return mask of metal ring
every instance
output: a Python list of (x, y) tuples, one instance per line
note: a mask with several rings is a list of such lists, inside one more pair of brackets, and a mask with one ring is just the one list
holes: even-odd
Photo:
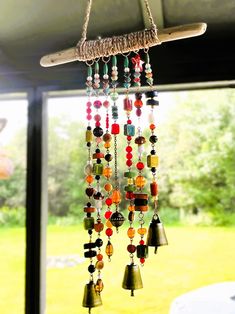
[(104, 59), (105, 57), (104, 55), (101, 60), (106, 64), (110, 61), (110, 56), (107, 56), (108, 60), (105, 61)]
[(85, 64), (90, 67), (91, 66), (94, 64), (95, 60), (91, 60), (91, 63), (88, 62), (90, 61), (85, 61)]

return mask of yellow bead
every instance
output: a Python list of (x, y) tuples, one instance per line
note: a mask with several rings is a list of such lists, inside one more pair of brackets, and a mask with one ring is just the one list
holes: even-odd
[(86, 137), (85, 135), (86, 141), (87, 142), (92, 142), (93, 139), (92, 132), (91, 130), (87, 130), (86, 133)]
[(157, 155), (148, 155), (147, 158), (147, 167), (151, 168), (153, 167), (157, 167), (159, 163), (159, 159)]
[(109, 256), (109, 257), (113, 255), (113, 245), (109, 242), (106, 246), (105, 253), (106, 251), (107, 256)]
[(135, 234), (135, 229), (133, 227), (129, 227), (131, 228), (128, 228), (127, 234), (129, 238), (134, 238)]
[(137, 234), (144, 235), (145, 235), (147, 231), (147, 229), (145, 228), (138, 228), (137, 232), (139, 233)]
[(110, 142), (106, 142), (105, 141), (104, 146), (106, 149), (111, 147), (111, 146)]
[(97, 261), (95, 267), (97, 267), (95, 268), (99, 270), (103, 269), (104, 265), (104, 262), (102, 261)]
[(107, 179), (111, 177), (112, 175), (112, 168), (109, 167), (105, 167), (103, 170), (103, 174)]
[(128, 186), (129, 185), (133, 185), (134, 183), (134, 182), (133, 178), (128, 178), (127, 181)]
[(138, 188), (143, 188), (144, 187), (146, 183), (146, 179), (142, 176), (137, 176), (135, 182), (135, 183)]
[(134, 211), (135, 210), (135, 206), (133, 205), (129, 205), (128, 208), (129, 211)]

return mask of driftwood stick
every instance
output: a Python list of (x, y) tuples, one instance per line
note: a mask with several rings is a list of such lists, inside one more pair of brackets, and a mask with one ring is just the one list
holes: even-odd
[[(201, 35), (206, 32), (207, 24), (205, 23), (192, 23), (194, 24), (189, 24), (173, 27), (162, 29), (158, 31), (156, 41), (151, 43), (149, 46), (152, 46), (166, 42), (171, 41), (187, 38), (189, 38)], [(40, 61), (40, 65), (44, 67), (49, 67), (63, 64), (76, 61), (85, 61), (93, 58), (79, 58), (77, 47), (73, 47), (68, 49), (57, 52), (43, 56)], [(136, 49), (129, 49), (121, 52), (124, 53)], [(102, 58), (102, 55), (98, 56)], [(87, 43), (92, 42), (88, 41)], [(115, 54), (115, 52), (111, 54)]]

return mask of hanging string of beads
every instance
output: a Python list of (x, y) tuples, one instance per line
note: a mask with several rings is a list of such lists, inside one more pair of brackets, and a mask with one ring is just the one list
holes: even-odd
[(111, 222), (110, 223), (110, 218), (112, 214), (111, 208), (112, 204), (112, 185), (110, 181), (110, 179), (112, 175), (112, 168), (110, 167), (110, 163), (113, 157), (110, 152), (111, 143), (112, 137), (109, 131), (109, 113), (110, 103), (107, 98), (108, 98), (109, 92), (109, 83), (108, 66), (107, 62), (104, 63), (103, 72), (103, 92), (106, 97), (105, 101), (103, 102), (103, 106), (106, 110), (106, 131), (104, 135), (103, 134), (104, 147), (106, 150), (105, 158), (106, 162), (106, 165), (103, 172), (105, 179), (106, 177), (106, 182), (104, 186), (104, 190), (106, 191), (106, 198), (105, 203), (107, 207), (105, 214), (106, 223), (106, 227), (107, 227), (105, 232), (108, 238), (108, 242), (106, 246), (106, 253), (108, 256), (109, 260), (110, 260), (113, 252), (112, 247), (111, 241), (112, 229), (113, 226)]
[[(87, 188), (86, 189), (86, 194), (89, 199), (84, 209), (86, 216), (84, 219), (84, 228), (88, 231), (89, 237), (89, 242), (84, 244), (84, 257), (89, 259), (90, 263), (88, 267), (88, 271), (90, 275), (89, 283), (85, 287), (83, 302), (83, 306), (89, 308), (89, 314), (92, 306), (93, 307), (87, 298), (87, 291), (91, 291), (95, 293), (97, 284), (98, 283), (94, 284), (94, 279), (93, 274), (95, 271), (95, 267), (93, 262), (93, 258), (97, 255), (96, 249), (97, 243), (92, 241), (92, 236), (95, 223), (94, 217), (90, 216), (97, 210), (92, 204), (91, 198), (93, 197), (95, 191), (92, 185), (94, 179), (93, 175), (93, 171), (91, 151), (92, 140), (93, 138), (91, 124), (92, 114), (92, 104), (90, 98), (93, 92), (92, 79), (92, 68), (90, 64), (88, 67), (88, 74), (86, 83), (87, 89), (88, 100), (86, 105), (87, 107), (86, 111), (87, 115), (86, 117), (88, 122), (85, 138), (88, 152), (88, 158), (87, 163), (84, 170), (86, 177)], [(97, 296), (97, 306), (102, 304), (100, 296)]]
[(97, 211), (97, 217), (95, 225), (94, 223), (94, 228), (97, 234), (97, 238), (95, 242), (97, 249), (97, 261), (95, 265), (95, 269), (97, 269), (98, 273), (95, 288), (96, 292), (100, 293), (103, 289), (103, 283), (101, 277), (101, 270), (104, 266), (104, 263), (102, 259), (101, 248), (103, 244), (103, 240), (101, 238), (101, 233), (104, 228), (101, 218), (102, 202), (104, 197), (101, 190), (101, 177), (103, 173), (103, 167), (102, 160), (104, 156), (100, 149), (100, 144), (102, 141), (103, 130), (101, 126), (101, 116), (99, 110), (102, 106), (102, 102), (98, 99), (99, 95), (100, 81), (99, 68), (99, 64), (97, 60), (95, 63), (95, 67), (94, 82), (93, 87), (96, 98), (93, 105), (96, 110), (96, 114), (94, 116), (95, 127), (93, 131), (93, 135), (95, 136), (96, 146), (95, 152), (93, 154), (93, 159), (96, 160), (93, 166), (93, 174), (95, 175), (96, 183), (96, 189), (93, 195)]
[(156, 126), (155, 122), (154, 109), (159, 106), (158, 95), (157, 91), (153, 89), (153, 84), (152, 71), (150, 62), (150, 58), (148, 52), (146, 52), (145, 57), (146, 61), (145, 66), (145, 71), (146, 83), (150, 86), (150, 90), (145, 93), (146, 99), (146, 106), (150, 107), (149, 120), (149, 125), (150, 135), (149, 140), (151, 147), (150, 153), (147, 157), (147, 167), (150, 168), (152, 176), (152, 181), (150, 184), (150, 192), (152, 199), (154, 210), (153, 216), (148, 230), (147, 241), (147, 246), (151, 246), (155, 247), (154, 253), (157, 254), (157, 248), (163, 245), (167, 245), (168, 243), (163, 225), (160, 220), (158, 213), (158, 193), (157, 172), (157, 168), (159, 163), (159, 159), (156, 150), (156, 145), (158, 138), (156, 134), (155, 135)]
[[(118, 173), (118, 155), (117, 136), (120, 132), (120, 127), (118, 123), (117, 124), (118, 116), (118, 108), (116, 103), (118, 99), (119, 96), (116, 90), (116, 89), (118, 82), (118, 77), (117, 58), (116, 56), (112, 56), (112, 73), (111, 78), (113, 90), (110, 95), (113, 102), (112, 109), (112, 116), (113, 122), (111, 128), (111, 134), (113, 135), (114, 141), (114, 188), (112, 194), (112, 202), (114, 203), (115, 207), (115, 212), (111, 215), (110, 220), (112, 224), (116, 229), (118, 232), (118, 228), (122, 225), (124, 221), (124, 217), (120, 211), (119, 210), (119, 205), (121, 201), (121, 195), (119, 186)], [(110, 232), (112, 235), (112, 230), (110, 227)]]
[[(140, 260), (141, 265), (143, 265), (148, 254), (148, 248), (145, 244), (144, 237), (147, 231), (144, 227), (144, 214), (148, 209), (148, 194), (143, 191), (143, 189), (146, 183), (146, 179), (143, 175), (144, 164), (142, 160), (142, 156), (144, 151), (144, 145), (146, 141), (144, 136), (142, 135), (141, 122), (142, 109), (143, 104), (142, 99), (142, 95), (139, 91), (135, 95), (136, 101), (135, 99), (134, 105), (136, 108), (136, 114), (138, 118), (138, 133), (134, 143), (138, 145), (138, 161), (136, 165), (137, 171), (138, 169), (138, 174), (135, 180), (136, 190), (134, 194), (134, 207), (135, 211), (139, 211), (139, 224), (140, 226), (137, 231), (140, 236), (139, 244), (136, 249), (137, 251), (137, 256)], [(141, 83), (140, 77), (143, 69), (142, 65), (143, 63), (138, 53), (133, 59), (132, 57), (132, 61), (134, 68), (134, 82), (135, 86), (140, 87)]]

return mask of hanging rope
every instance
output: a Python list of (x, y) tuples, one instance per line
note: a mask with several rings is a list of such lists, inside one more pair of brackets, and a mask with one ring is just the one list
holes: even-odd
[(139, 31), (126, 34), (119, 36), (115, 36), (107, 38), (92, 40), (87, 41), (87, 30), (90, 17), (91, 8), (92, 4), (92, 0), (88, 0), (84, 21), (81, 40), (77, 43), (76, 50), (76, 56), (79, 61), (93, 60), (97, 58), (103, 57), (107, 57), (113, 55), (121, 53), (125, 53), (135, 51), (153, 46), (161, 43), (157, 35), (157, 28), (154, 22), (148, 2), (148, 0), (144, 0), (148, 17), (150, 22), (151, 28), (147, 30)]

